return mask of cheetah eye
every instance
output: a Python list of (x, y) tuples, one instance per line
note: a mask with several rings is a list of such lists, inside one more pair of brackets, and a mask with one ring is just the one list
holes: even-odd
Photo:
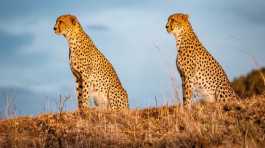
[(174, 22), (176, 26), (181, 26), (181, 23), (175, 20)]
[(62, 24), (64, 22), (60, 20), (59, 20), (58, 24)]

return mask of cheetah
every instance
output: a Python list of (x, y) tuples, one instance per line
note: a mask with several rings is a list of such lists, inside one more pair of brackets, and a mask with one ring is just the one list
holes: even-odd
[(183, 94), (183, 101), (184, 105), (191, 104), (192, 98), (196, 92), (202, 96), (201, 102), (226, 101), (232, 99), (237, 99), (238, 97), (231, 85), (225, 72), (221, 66), (207, 50), (202, 44), (194, 32), (191, 25), (187, 14), (177, 13), (169, 16), (166, 26), (167, 32), (173, 35), (176, 39), (177, 55), (176, 65), (181, 77), (182, 82)]
[(88, 99), (93, 97), (96, 108), (101, 108), (114, 110), (118, 110), (125, 109), (129, 107), (128, 100), (128, 95), (126, 91), (123, 87), (112, 65), (105, 56), (101, 53), (92, 40), (85, 32), (76, 16), (68, 14), (57, 17), (56, 23), (54, 29), (55, 34), (59, 35), (63, 35), (66, 39), (68, 43), (69, 49), (69, 61), (71, 70), (76, 81), (76, 93), (78, 101), (78, 109), (82, 111), (83, 110), (88, 109)]

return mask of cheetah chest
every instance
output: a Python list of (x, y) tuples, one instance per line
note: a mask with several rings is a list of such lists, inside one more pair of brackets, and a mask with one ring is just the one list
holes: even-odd
[(87, 91), (88, 95), (87, 99), (92, 100), (92, 101), (97, 107), (102, 108), (107, 108), (108, 104), (108, 93), (104, 87), (105, 82), (104, 84), (101, 79), (103, 76), (98, 72), (97, 68), (95, 68), (88, 66), (89, 64), (86, 59), (88, 57), (80, 56), (80, 53), (74, 52), (71, 53), (71, 49), (70, 51), (69, 58), (69, 62), (71, 70), (75, 78), (77, 83), (81, 83), (83, 90), (81, 91)]
[[(191, 87), (192, 91), (193, 97), (197, 99), (201, 99), (206, 100), (211, 102), (214, 101), (215, 97), (214, 96), (215, 92), (214, 89), (212, 89), (211, 81), (209, 81), (209, 76), (205, 75), (205, 69), (201, 67), (197, 67), (198, 64), (195, 63), (198, 61), (191, 61), (195, 59), (193, 59), (188, 57), (183, 57), (185, 56), (178, 55), (177, 58), (177, 66), (178, 70), (180, 73), (182, 81), (182, 83), (189, 83)], [(195, 65), (191, 65), (192, 62)], [(189, 81), (188, 82), (186, 81), (185, 80), (185, 79)]]

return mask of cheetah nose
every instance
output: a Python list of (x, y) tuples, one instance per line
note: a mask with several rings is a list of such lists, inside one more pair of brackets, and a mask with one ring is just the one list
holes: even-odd
[(58, 28), (54, 27), (54, 31), (56, 31), (56, 29)]
[(170, 28), (168, 27), (170, 26), (166, 25), (166, 29)]

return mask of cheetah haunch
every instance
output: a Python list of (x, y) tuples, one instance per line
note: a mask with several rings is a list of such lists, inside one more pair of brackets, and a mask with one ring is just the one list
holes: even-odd
[(176, 45), (178, 49), (177, 53), (178, 52), (176, 64), (182, 80), (183, 96), (183, 100), (184, 104), (191, 104), (193, 94), (196, 90), (204, 99), (203, 101), (211, 102), (214, 101), (225, 101), (231, 99), (238, 98), (236, 94), (232, 88), (226, 74), (221, 66), (205, 48), (199, 40), (194, 32), (186, 14), (177, 13), (169, 16), (166, 28), (169, 33), (173, 34), (176, 39)]
[(68, 42), (69, 48), (69, 61), (72, 72), (76, 80), (76, 90), (78, 101), (78, 106), (81, 111), (88, 108), (88, 99), (93, 97), (96, 106), (101, 108), (117, 110), (128, 108), (128, 96), (126, 91), (123, 87), (112, 65), (97, 48), (93, 42), (90, 38), (84, 31), (78, 20), (75, 16), (71, 15), (63, 15), (57, 18), (54, 30), (57, 35), (63, 35)]

